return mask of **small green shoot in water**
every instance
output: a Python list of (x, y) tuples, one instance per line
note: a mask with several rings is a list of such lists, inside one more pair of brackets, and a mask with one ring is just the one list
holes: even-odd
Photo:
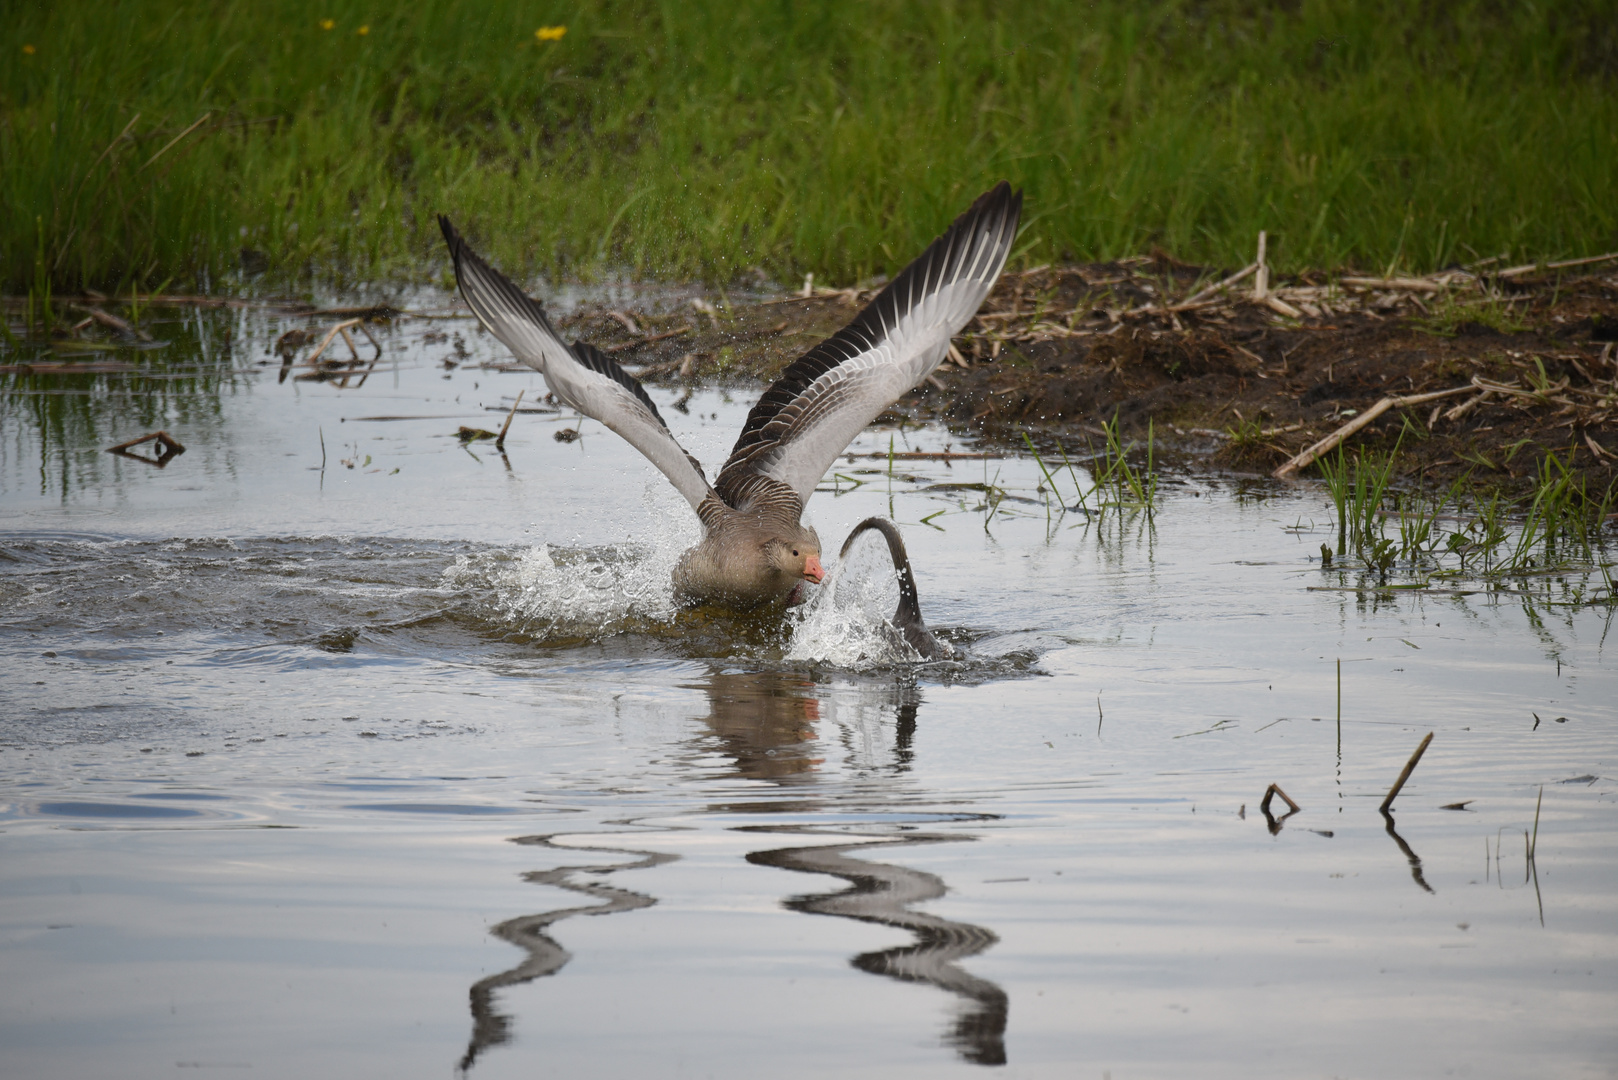
[[(1602, 525), (1613, 512), (1615, 487), (1594, 495), (1571, 468), (1571, 459), (1550, 451), (1539, 461), (1536, 490), (1518, 503), (1497, 492), (1477, 493), (1468, 472), (1441, 493), (1394, 490), (1398, 446), (1392, 453), (1362, 452), (1349, 459), (1340, 447), (1336, 456), (1322, 458), (1319, 464), (1337, 514), (1338, 550), (1322, 545), (1322, 569), (1349, 569), (1354, 560), (1384, 583), (1395, 566), (1403, 564), (1415, 575), (1429, 579), (1470, 577), (1496, 583), (1508, 577), (1543, 576), (1560, 571), (1601, 574), (1606, 596), (1581, 595), (1579, 602), (1614, 602), (1615, 596)], [(1398, 536), (1387, 535), (1388, 520), (1397, 521)]]

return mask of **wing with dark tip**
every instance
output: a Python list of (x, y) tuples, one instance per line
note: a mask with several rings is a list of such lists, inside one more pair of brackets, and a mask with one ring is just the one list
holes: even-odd
[(789, 485), (805, 503), (835, 459), (867, 424), (934, 370), (947, 353), (950, 339), (973, 317), (1002, 270), (1015, 237), (1021, 210), (1021, 195), (1004, 181), (982, 196), (845, 327), (792, 364), (754, 407), (715, 485), (723, 498), (748, 475), (761, 475)]
[(643, 386), (605, 353), (581, 341), (565, 345), (539, 304), (473, 252), (446, 217), (438, 218), (451, 253), (461, 293), (482, 324), (519, 359), (542, 373), (549, 390), (564, 403), (616, 432), (649, 459), (696, 509), (712, 492), (698, 464), (675, 440)]

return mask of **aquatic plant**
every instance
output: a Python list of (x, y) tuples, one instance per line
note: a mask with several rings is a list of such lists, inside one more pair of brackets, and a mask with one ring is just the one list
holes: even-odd
[[(1399, 564), (1423, 581), (1468, 579), (1492, 582), (1556, 572), (1599, 574), (1605, 585), (1605, 596), (1590, 596), (1589, 601), (1615, 601), (1605, 522), (1612, 518), (1618, 487), (1591, 493), (1584, 478), (1556, 452), (1547, 452), (1538, 464), (1534, 490), (1515, 500), (1494, 489), (1478, 489), (1469, 473), (1461, 475), (1444, 491), (1394, 489), (1398, 458), (1397, 449), (1389, 453), (1364, 451), (1347, 458), (1342, 449), (1317, 461), (1333, 504), (1339, 546), (1322, 545), (1322, 566), (1344, 571), (1356, 565), (1384, 581)], [(1388, 536), (1389, 521), (1397, 523), (1397, 536)]]

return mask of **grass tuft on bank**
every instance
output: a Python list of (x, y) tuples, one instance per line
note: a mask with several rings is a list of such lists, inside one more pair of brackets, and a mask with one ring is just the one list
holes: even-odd
[(358, 1), (57, 3), (13, 4), (0, 34), (0, 284), (6, 290), (233, 288), (257, 274), (260, 286), (440, 276), (446, 268), (432, 215), (446, 211), (501, 266), (554, 279), (613, 274), (671, 279), (848, 281), (898, 269), (979, 192), (1004, 176), (1027, 190), (1028, 217), (1017, 260), (1106, 259), (1160, 247), (1201, 264), (1245, 265), (1263, 228), (1276, 266), (1418, 271), (1505, 253), (1511, 260), (1589, 255), (1618, 245), (1618, 26), (1599, 0), (1533, 5), (1297, 2), (893, 2), (737, 0), (721, 5), (612, 2), (376, 5)]

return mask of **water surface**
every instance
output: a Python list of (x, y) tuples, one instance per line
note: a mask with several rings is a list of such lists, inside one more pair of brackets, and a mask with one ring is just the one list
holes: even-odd
[[(964, 661), (920, 666), (885, 651), (876, 624), (894, 594), (872, 545), (839, 571), (837, 586), (785, 620), (715, 618), (674, 609), (667, 572), (697, 530), (688, 509), (651, 467), (599, 425), (558, 411), (518, 415), (502, 453), (455, 437), (460, 425), (497, 429), (514, 395), (543, 399), (539, 376), (482, 367), (506, 360), (466, 322), (405, 322), (379, 333), (383, 361), (347, 386), (286, 378), (270, 345), (295, 322), (259, 312), (171, 312), (151, 328), (171, 345), (135, 356), (135, 374), (0, 377), (0, 950), (0, 1059), (8, 1076), (141, 1077), (209, 1067), (314, 1075), (769, 1075), (1257, 1076), (1609, 1076), (1618, 1057), (1618, 807), (1609, 611), (1569, 605), (1556, 579), (1514, 595), (1357, 593), (1311, 558), (1334, 531), (1323, 493), (1206, 476), (1174, 477), (1154, 518), (1047, 513), (1034, 461), (841, 460), (810, 508), (829, 555), (862, 517), (891, 515), (905, 530), (929, 621), (966, 650)], [(754, 396), (742, 388), (653, 395), (679, 438), (713, 471)], [(875, 426), (853, 451), (974, 449), (945, 430)], [(160, 427), (187, 447), (160, 467), (104, 448)], [(1434, 742), (1387, 820), (1376, 807), (1421, 736)], [(1272, 782), (1303, 808), (1281, 821), (1259, 810)], [(983, 483), (1011, 496), (990, 508)]]

